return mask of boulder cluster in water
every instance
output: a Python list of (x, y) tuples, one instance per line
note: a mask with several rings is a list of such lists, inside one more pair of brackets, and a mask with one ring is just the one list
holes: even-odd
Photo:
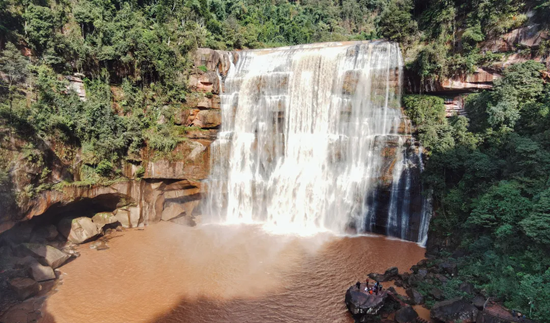
[(478, 291), (472, 283), (461, 283), (457, 288), (456, 293), (462, 296), (446, 299), (446, 293), (433, 285), (441, 285), (450, 288), (452, 279), (458, 272), (457, 264), (452, 261), (442, 261), (434, 262), (425, 259), (411, 267), (411, 272), (399, 273), (396, 267), (389, 268), (384, 274), (374, 273), (369, 273), (369, 279), (372, 279), (371, 286), (376, 282), (388, 282), (405, 290), (405, 295), (399, 294), (393, 286), (383, 290), (379, 293), (370, 293), (365, 290), (366, 283), (362, 282), (359, 287), (355, 284), (347, 289), (344, 302), (356, 323), (380, 322), (417, 323), (425, 322), (424, 318), (420, 318), (414, 307), (419, 306), (430, 307), (430, 320), (434, 322), (457, 323), (494, 323), (519, 322), (526, 323), (533, 322), (505, 308), (500, 304), (492, 299), (484, 296), (484, 291)]
[(99, 213), (92, 217), (62, 218), (57, 225), (35, 225), (31, 222), (23, 222), (0, 236), (0, 322), (20, 322), (21, 318), (26, 317), (25, 322), (37, 322), (41, 317), (40, 309), (45, 299), (60, 281), (61, 274), (57, 269), (72, 259), (81, 256), (77, 249), (79, 244), (98, 239), (89, 245), (91, 249), (104, 250), (109, 248), (107, 243), (110, 236), (116, 232), (133, 226), (143, 230), (143, 224), (131, 223), (134, 219), (126, 214), (124, 209), (120, 209), (113, 213), (109, 212)]

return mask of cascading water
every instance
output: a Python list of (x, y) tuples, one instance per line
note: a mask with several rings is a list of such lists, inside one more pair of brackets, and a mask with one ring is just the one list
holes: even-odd
[(410, 128), (400, 109), (402, 69), (402, 59), (398, 44), (381, 41), (315, 44), (273, 49), (241, 51), (225, 77), (221, 96), (222, 128), (211, 148), (212, 163), (204, 212), (206, 221), (232, 223), (261, 222), (279, 231), (305, 234), (325, 230), (337, 233), (354, 232), (377, 232), (409, 240), (422, 241), (424, 203), (418, 178), (419, 157), (410, 135)]

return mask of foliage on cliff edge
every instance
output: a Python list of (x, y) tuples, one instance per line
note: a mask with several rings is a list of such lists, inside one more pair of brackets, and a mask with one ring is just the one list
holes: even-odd
[(468, 96), (466, 104), (470, 125), (466, 117), (441, 118), (442, 103), (440, 98), (425, 96), (411, 96), (405, 98), (407, 113), (419, 126), (418, 131), (430, 153), (424, 173), (424, 182), (433, 188), (436, 216), (432, 221), (428, 251), (440, 257), (455, 257), (459, 265), (459, 280), (473, 283), (487, 295), (504, 301), (508, 307), (518, 309), (543, 323), (550, 315), (550, 190), (550, 85), (544, 82), (541, 73), (546, 69), (542, 64), (529, 61), (507, 68), (502, 79), (496, 82), (494, 90)]

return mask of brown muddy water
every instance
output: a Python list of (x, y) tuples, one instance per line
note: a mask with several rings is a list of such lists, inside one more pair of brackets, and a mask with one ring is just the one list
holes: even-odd
[(145, 231), (131, 230), (114, 234), (109, 250), (99, 251), (89, 249), (87, 245), (80, 246), (81, 257), (59, 269), (64, 273), (63, 283), (58, 292), (48, 299), (44, 308), (44, 323), (190, 322), (194, 323), (223, 322), (353, 322), (346, 309), (344, 299), (346, 289), (358, 280), (364, 280), (369, 272), (382, 272), (390, 266), (397, 266), (404, 271), (424, 257), (424, 249), (413, 243), (379, 237), (338, 237), (328, 234), (320, 234), (310, 237), (268, 234), (258, 226), (231, 226), (211, 225), (192, 228), (164, 222), (147, 227)]

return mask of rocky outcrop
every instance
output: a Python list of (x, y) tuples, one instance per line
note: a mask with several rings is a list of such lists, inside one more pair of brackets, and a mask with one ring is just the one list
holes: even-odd
[(16, 293), (19, 299), (20, 300), (24, 300), (37, 294), (41, 290), (41, 286), (33, 279), (21, 277), (17, 277), (9, 281), (10, 286)]
[[(169, 219), (179, 216), (186, 216), (191, 217), (201, 198), (201, 182), (197, 180), (178, 180), (174, 179), (162, 180), (152, 180), (132, 181), (116, 183), (109, 186), (95, 186), (87, 187), (67, 186), (60, 190), (46, 191), (30, 202), (29, 210), (23, 217), (28, 220), (38, 216), (51, 216), (72, 210), (78, 210), (83, 203), (89, 203), (93, 202), (115, 210), (118, 206), (116, 220), (126, 227), (136, 227), (141, 223), (153, 223), (165, 219)], [(97, 235), (100, 229), (91, 219), (80, 219), (72, 231), (70, 223), (65, 223), (63, 228), (58, 231), (66, 233), (65, 237), (70, 237), (71, 241), (79, 242)], [(168, 172), (165, 167), (176, 167), (178, 162), (174, 164), (160, 162), (151, 166), (150, 176), (177, 175), (171, 168)], [(17, 235), (25, 234), (31, 235), (32, 227), (23, 227), (17, 230), (25, 231)], [(208, 167), (202, 164), (202, 170), (190, 173), (205, 175)], [(16, 221), (12, 221), (2, 228), (6, 230), (16, 224)], [(106, 219), (101, 225), (115, 220), (113, 219)], [(72, 217), (65, 221), (72, 222)], [(185, 167), (193, 167), (189, 165)]]
[(210, 154), (208, 148), (212, 141), (204, 140), (197, 140), (195, 141), (187, 141), (178, 145), (172, 154), (177, 155), (185, 156), (185, 159), (174, 160), (172, 159), (163, 159), (153, 160), (146, 163), (144, 179), (173, 179), (202, 180), (207, 178), (209, 174)]
[(36, 258), (43, 264), (51, 267), (54, 269), (59, 267), (63, 265), (71, 256), (58, 249), (53, 247), (49, 245), (41, 244), (29, 243), (25, 243), (21, 245), (23, 246)]
[(400, 309), (395, 313), (395, 321), (398, 323), (414, 323), (417, 321), (418, 315), (412, 307), (408, 306)]
[[(223, 76), (227, 75), (227, 71), (228, 72), (231, 65), (231, 61), (236, 62), (238, 56), (233, 52), (222, 51), (205, 48), (198, 48), (195, 53), (194, 58), (194, 63), (195, 67), (200, 68), (202, 65), (208, 71), (217, 71)], [(189, 83), (193, 84), (192, 82)]]
[(369, 294), (361, 289), (367, 286), (360, 285), (362, 286), (358, 289), (356, 286), (352, 286), (346, 291), (345, 300), (346, 305), (349, 311), (357, 322), (367, 322), (371, 318), (375, 316), (385, 304), (385, 301), (387, 297), (387, 291), (380, 292), (379, 294)]
[(69, 82), (69, 84), (68, 89), (74, 91), (82, 101), (86, 101), (86, 92), (85, 87), (81, 78), (76, 76), (66, 76), (66, 78)]
[(515, 29), (497, 38), (486, 41), (482, 46), (482, 51), (501, 52), (510, 52), (514, 51), (518, 48), (535, 48), (540, 46), (541, 42), (550, 39), (550, 36), (547, 31), (541, 29), (539, 24), (530, 25)]
[(431, 318), (435, 319), (442, 322), (449, 323), (460, 322), (465, 323), (472, 322), (476, 322), (477, 317), (479, 310), (469, 302), (461, 298), (456, 298), (436, 303), (431, 309), (430, 314)]
[(33, 259), (29, 259), (26, 265), (26, 266), (29, 270), (30, 274), (35, 281), (39, 282), (46, 281), (55, 279), (57, 277), (56, 276), (52, 268), (48, 266), (41, 265), (37, 260)]
[[(115, 216), (124, 227), (136, 227), (141, 223), (153, 222), (183, 216), (190, 216), (200, 200), (201, 181), (208, 177), (210, 170), (210, 145), (216, 138), (217, 132), (221, 124), (220, 97), (222, 90), (222, 79), (237, 56), (232, 53), (199, 48), (194, 55), (195, 67), (189, 78), (189, 89), (193, 91), (179, 107), (175, 107), (175, 125), (182, 125), (182, 140), (170, 154), (161, 154), (145, 147), (137, 157), (141, 164), (124, 164), (122, 174), (129, 180), (111, 185), (66, 186), (31, 194), (19, 194), (27, 189), (36, 187), (43, 183), (76, 182), (80, 181), (80, 151), (73, 151), (61, 143), (44, 141), (37, 137), (30, 145), (27, 138), (13, 137), (10, 142), (4, 141), (0, 147), (1, 152), (11, 162), (9, 186), (0, 187), (0, 193), (3, 199), (0, 203), (0, 233), (12, 228), (17, 222), (30, 220), (38, 216), (67, 212), (79, 203), (92, 200), (104, 206), (102, 209), (112, 211), (123, 206), (128, 207)], [(70, 83), (69, 88), (76, 91), (84, 101), (86, 94), (78, 75), (66, 77)], [(35, 241), (42, 242), (56, 237), (48, 236), (47, 232), (41, 232)], [(115, 200), (115, 204), (104, 201), (108, 199)], [(44, 169), (48, 169), (47, 178), (43, 173)], [(49, 230), (53, 235), (58, 230)], [(134, 181), (139, 177), (143, 181)]]
[(419, 305), (424, 303), (424, 298), (422, 294), (420, 292), (413, 288), (410, 288), (406, 290), (406, 293), (410, 300), (413, 305)]
[(397, 267), (391, 267), (384, 272), (384, 274), (372, 273), (371, 272), (368, 276), (374, 280), (378, 282), (383, 282), (392, 280), (398, 277), (399, 273)]
[(61, 221), (58, 225), (58, 229), (61, 234), (67, 238), (67, 240), (77, 244), (82, 243), (90, 239), (95, 237), (101, 233), (101, 227), (97, 224), (93, 222), (91, 218), (85, 217), (81, 217), (77, 218), (66, 218)]
[(550, 39), (550, 34), (538, 24), (530, 24), (530, 25), (515, 29), (505, 34), (491, 38), (479, 45), (482, 53), (498, 53), (503, 54), (502, 59), (485, 66), (479, 67), (472, 73), (463, 73), (440, 79), (421, 80), (415, 73), (405, 73), (405, 91), (409, 93), (418, 93), (444, 96), (445, 104), (448, 117), (455, 115), (465, 115), (464, 104), (464, 95), (474, 92), (491, 89), (494, 81), (502, 77), (502, 73), (506, 67), (529, 60), (534, 60), (545, 64), (550, 72), (550, 56), (541, 56), (536, 51), (542, 43)]

